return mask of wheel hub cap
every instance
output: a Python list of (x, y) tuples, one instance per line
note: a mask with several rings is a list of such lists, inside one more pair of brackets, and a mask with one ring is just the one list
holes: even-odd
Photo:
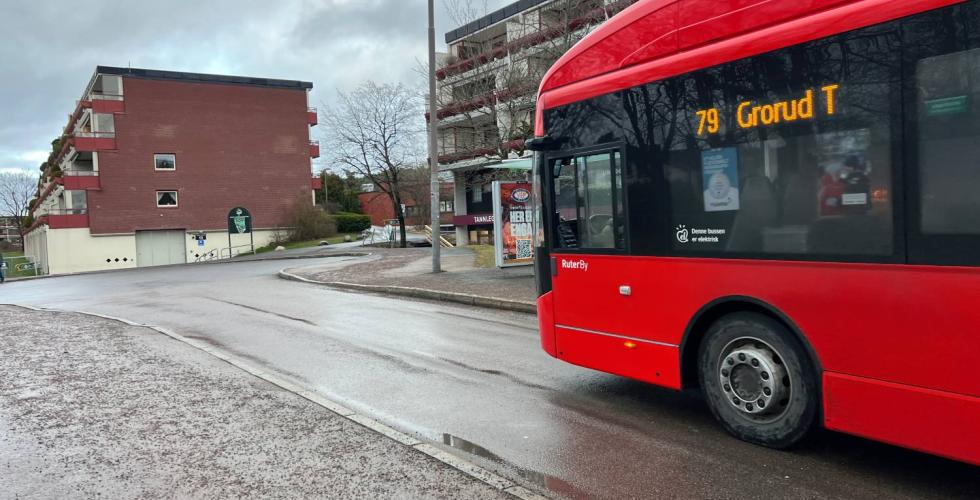
[(776, 412), (781, 403), (790, 393), (785, 369), (774, 351), (767, 346), (749, 343), (751, 344), (733, 347), (722, 360), (719, 371), (721, 385), (727, 396), (730, 404), (741, 412), (751, 415), (761, 415)]

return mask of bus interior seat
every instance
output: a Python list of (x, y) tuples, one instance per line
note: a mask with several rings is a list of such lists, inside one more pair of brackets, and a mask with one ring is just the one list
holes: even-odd
[(614, 245), (613, 216), (606, 214), (594, 214), (589, 219), (588, 225), (590, 242), (592, 247), (599, 248), (612, 248)]
[(743, 252), (758, 252), (762, 250), (762, 229), (771, 226), (775, 223), (778, 208), (772, 184), (768, 178), (763, 176), (753, 176), (745, 179), (740, 194), (740, 208), (736, 214), (727, 246), (728, 251)]
[(787, 178), (782, 199), (782, 226), (799, 225), (809, 225), (817, 218), (817, 187), (813, 181), (809, 181), (798, 173), (790, 173)]

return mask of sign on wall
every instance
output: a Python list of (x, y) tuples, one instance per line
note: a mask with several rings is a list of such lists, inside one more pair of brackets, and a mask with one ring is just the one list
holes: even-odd
[(229, 234), (247, 234), (252, 232), (252, 221), (250, 212), (245, 207), (236, 207), (231, 209), (228, 215), (228, 230)]
[(527, 183), (493, 181), (494, 232), (496, 263), (497, 267), (503, 267), (533, 264), (533, 244), (532, 239), (533, 231), (531, 197), (531, 185)]

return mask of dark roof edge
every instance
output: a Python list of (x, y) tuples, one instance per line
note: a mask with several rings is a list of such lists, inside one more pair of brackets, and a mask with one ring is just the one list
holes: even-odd
[(445, 38), (447, 44), (451, 43), (485, 28), (539, 5), (551, 1), (549, 0), (518, 0), (504, 7), (490, 13), (451, 31), (446, 33)]
[(236, 76), (193, 73), (135, 68), (125, 68), (106, 66), (96, 66), (96, 74), (118, 75), (145, 79), (168, 80), (202, 83), (212, 83), (246, 85), (280, 88), (310, 89), (314, 86), (311, 82)]

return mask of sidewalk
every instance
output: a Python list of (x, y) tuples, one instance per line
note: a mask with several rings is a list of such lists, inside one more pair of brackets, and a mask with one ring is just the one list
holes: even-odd
[(525, 266), (501, 269), (475, 267), (475, 254), (470, 250), (463, 247), (442, 249), (442, 273), (436, 274), (431, 273), (431, 248), (388, 249), (378, 248), (365, 249), (372, 254), (339, 269), (334, 265), (300, 266), (286, 269), (279, 276), (288, 279), (297, 279), (331, 286), (456, 302), (533, 313), (535, 309), (536, 294), (532, 266)]
[(508, 495), (417, 450), (376, 433), (313, 402), (249, 374), (206, 353), (149, 329), (79, 314), (28, 311), (0, 305), (0, 463), (0, 496), (7, 498), (281, 498), (502, 498)]

